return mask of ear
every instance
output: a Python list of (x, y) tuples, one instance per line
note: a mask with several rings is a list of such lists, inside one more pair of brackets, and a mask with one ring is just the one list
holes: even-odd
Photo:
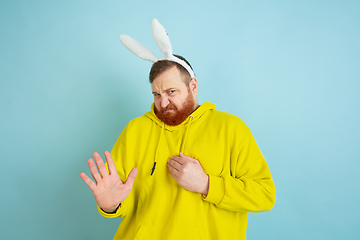
[(189, 83), (189, 87), (193, 94), (196, 96), (198, 95), (198, 89), (197, 80), (195, 77), (191, 79)]

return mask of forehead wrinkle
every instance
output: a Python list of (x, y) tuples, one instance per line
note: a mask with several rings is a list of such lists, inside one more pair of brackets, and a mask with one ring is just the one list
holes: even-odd
[(155, 92), (158, 93), (163, 93), (168, 91), (172, 89), (178, 89), (178, 87), (174, 86), (177, 84), (172, 84), (172, 82), (170, 81), (162, 81), (162, 83), (160, 84), (154, 84), (153, 82), (152, 87), (152, 92), (155, 93)]
[(152, 83), (152, 91), (161, 91), (157, 93), (162, 93), (169, 90), (170, 89), (181, 89), (183, 84), (186, 86), (178, 69), (174, 66), (173, 67), (156, 77)]

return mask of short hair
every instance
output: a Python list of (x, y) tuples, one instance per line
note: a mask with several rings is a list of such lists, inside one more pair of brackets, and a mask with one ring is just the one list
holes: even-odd
[[(180, 64), (173, 61), (167, 60), (162, 60), (158, 61), (153, 64), (149, 74), (149, 82), (152, 83), (157, 76), (176, 65), (177, 68), (180, 72), (183, 77), (183, 80), (185, 83), (188, 87), (191, 79), (191, 77), (188, 71), (181, 65)], [(193, 70), (190, 64), (184, 57), (174, 54), (172, 55), (186, 62), (190, 67)]]

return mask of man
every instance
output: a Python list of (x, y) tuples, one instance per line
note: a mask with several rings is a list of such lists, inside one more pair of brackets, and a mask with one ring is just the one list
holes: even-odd
[[(151, 87), (154, 99), (150, 112), (129, 122), (119, 137), (111, 152), (105, 152), (107, 169), (98, 153), (93, 154), (100, 173), (99, 174), (92, 159), (88, 161), (90, 170), (95, 182), (81, 172), (81, 177), (93, 192), (100, 214), (107, 218), (118, 217), (123, 218), (114, 239), (246, 239), (248, 212), (259, 212), (271, 210), (275, 202), (275, 187), (268, 166), (251, 133), (243, 121), (234, 115), (215, 110), (215, 105), (209, 102), (199, 105), (196, 97), (198, 93), (197, 79), (189, 74), (188, 70), (178, 63), (170, 60), (162, 60), (154, 63), (150, 72)], [(188, 62), (180, 56), (176, 56), (190, 66)]]

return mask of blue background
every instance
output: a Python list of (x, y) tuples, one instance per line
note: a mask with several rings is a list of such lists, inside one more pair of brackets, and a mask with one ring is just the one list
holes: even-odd
[(174, 52), (186, 57), (192, 65), (198, 80), (200, 103), (209, 100), (218, 105), (217, 109), (230, 112), (242, 118), (251, 129), (271, 169), (277, 190), (277, 203), (271, 212), (249, 215), (248, 239), (360, 239), (359, 145), (360, 97), (360, 1), (309, 1), (196, 1), (192, 0), (174, 1), (9, 1), (0, 0), (0, 170), (0, 231), (2, 239), (111, 239), (121, 219), (105, 219), (99, 215), (91, 192), (78, 176), (81, 171), (88, 173), (87, 160), (95, 150), (102, 153), (111, 149), (118, 136), (129, 120), (142, 115), (151, 108), (152, 98), (148, 75), (151, 64), (138, 58), (121, 45), (117, 35), (128, 34), (161, 56), (152, 38), (150, 21), (155, 17), (164, 25), (171, 39)]

